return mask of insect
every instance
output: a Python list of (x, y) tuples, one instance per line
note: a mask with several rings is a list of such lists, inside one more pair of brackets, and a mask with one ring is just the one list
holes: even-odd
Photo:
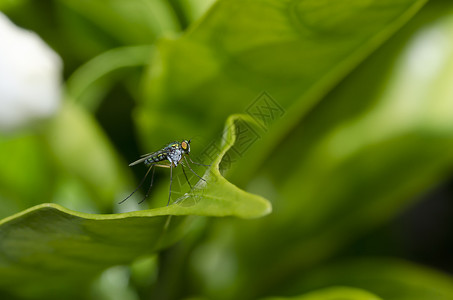
[(170, 204), (171, 192), (173, 169), (174, 168), (181, 164), (183, 173), (192, 190), (192, 186), (189, 181), (185, 171), (184, 166), (187, 166), (191, 172), (195, 174), (200, 180), (207, 181), (201, 177), (190, 167), (189, 162), (199, 165), (205, 166), (209, 166), (192, 161), (189, 155), (190, 151), (190, 144), (191, 140), (184, 140), (181, 142), (172, 142), (160, 150), (151, 153), (145, 154), (139, 159), (128, 165), (133, 166), (143, 162), (147, 166), (149, 166), (148, 170), (136, 189), (128, 196), (123, 200), (118, 203), (121, 204), (128, 199), (141, 187), (149, 173), (152, 170), (151, 182), (148, 190), (144, 198), (138, 203), (142, 203), (148, 196), (153, 184), (155, 167), (170, 168), (170, 181), (169, 196), (167, 206)]

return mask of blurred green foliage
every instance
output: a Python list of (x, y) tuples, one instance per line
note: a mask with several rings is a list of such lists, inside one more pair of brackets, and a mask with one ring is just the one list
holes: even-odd
[(326, 300), (333, 299), (331, 300), (340, 299), (348, 299), (352, 300), (356, 299), (358, 300), (362, 299), (377, 300), (382, 299), (368, 292), (358, 289), (349, 288), (343, 287), (335, 287), (331, 288), (324, 289), (306, 294), (298, 297), (282, 298), (266, 298), (269, 300), (283, 300), (287, 299), (287, 300), (291, 299), (298, 300), (319, 300), (321, 299)]
[[(449, 179), (453, 165), (453, 108), (453, 4), (449, 1), (398, 0), (300, 1), (262, 0), (145, 0), (119, 1), (24, 0), (0, 2), (0, 9), (19, 26), (33, 30), (61, 55), (64, 61), (66, 93), (59, 114), (41, 125), (13, 135), (0, 136), (0, 183), (0, 215), (7, 218), (0, 224), (0, 288), (3, 297), (38, 298), (137, 299), (177, 299), (193, 297), (212, 299), (250, 299), (274, 297), (292, 299), (453, 299), (453, 281), (448, 274), (397, 259), (383, 259), (378, 256), (396, 256), (410, 261), (388, 235), (378, 238), (369, 248), (361, 246), (360, 239), (374, 239), (377, 230), (389, 224), (428, 191)], [(192, 138), (192, 156), (211, 165), (207, 187), (199, 182), (192, 193), (190, 205), (148, 209), (165, 206), (168, 194), (168, 172), (157, 173), (150, 199), (138, 207), (135, 196), (122, 206), (117, 205), (134, 187), (146, 170), (139, 167), (129, 170), (126, 163), (171, 141)], [(238, 124), (231, 115), (240, 113), (255, 117), (255, 125)], [(270, 210), (263, 197), (272, 203), (273, 213), (260, 219), (208, 218), (202, 216), (259, 217)], [(188, 191), (179, 174), (174, 198)], [(171, 228), (166, 247), (156, 247), (156, 242)], [(20, 212), (45, 201), (56, 203), (43, 205)], [(172, 215), (200, 215), (186, 217), (156, 217)], [(218, 164), (227, 181), (217, 171)]]

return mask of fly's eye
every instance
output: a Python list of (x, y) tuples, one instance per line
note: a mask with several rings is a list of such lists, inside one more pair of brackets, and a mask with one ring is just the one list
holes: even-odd
[(185, 150), (187, 150), (188, 146), (186, 142), (184, 140), (181, 144), (182, 148)]

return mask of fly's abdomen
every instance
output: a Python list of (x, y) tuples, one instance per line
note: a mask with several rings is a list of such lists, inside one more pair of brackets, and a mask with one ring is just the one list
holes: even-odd
[(160, 152), (153, 155), (151, 156), (144, 161), (145, 165), (148, 165), (168, 159), (167, 158), (167, 153), (165, 152)]

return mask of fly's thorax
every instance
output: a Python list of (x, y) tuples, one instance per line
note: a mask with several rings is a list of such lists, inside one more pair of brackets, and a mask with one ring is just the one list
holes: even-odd
[(167, 158), (170, 162), (171, 163), (176, 167), (181, 159), (182, 159), (182, 155), (183, 153), (181, 149), (179, 148), (177, 148), (167, 154)]

